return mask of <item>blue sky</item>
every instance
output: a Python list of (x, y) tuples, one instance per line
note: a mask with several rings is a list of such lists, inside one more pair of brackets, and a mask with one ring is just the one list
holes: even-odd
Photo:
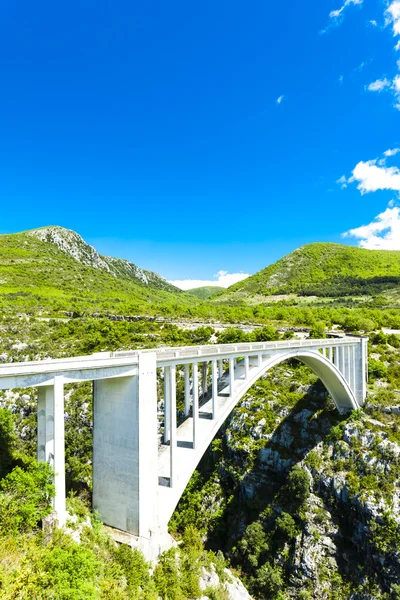
[(174, 280), (212, 280), (215, 273), (253, 273), (301, 245), (315, 241), (334, 241), (371, 247), (400, 248), (400, 213), (397, 202), (400, 182), (400, 71), (400, 1), (372, 0), (290, 0), (284, 5), (263, 0), (183, 2), (81, 0), (65, 3), (4, 0), (1, 4), (0, 25), (0, 163), (1, 233), (8, 233), (54, 224), (76, 230), (102, 253), (123, 257)]

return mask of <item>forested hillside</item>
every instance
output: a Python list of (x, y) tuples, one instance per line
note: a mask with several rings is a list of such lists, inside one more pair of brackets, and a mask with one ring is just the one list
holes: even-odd
[(370, 250), (331, 243), (314, 243), (300, 248), (250, 277), (230, 287), (218, 300), (222, 302), (250, 298), (258, 296), (263, 297), (273, 295), (293, 294), (309, 296), (329, 297), (375, 295), (387, 290), (400, 287), (400, 251)]
[(225, 290), (225, 288), (217, 286), (202, 286), (204, 287), (195, 288), (187, 290), (189, 294), (194, 295), (203, 300), (209, 299), (219, 294)]
[(56, 314), (62, 311), (96, 313), (94, 312), (125, 314), (148, 312), (157, 304), (175, 305), (196, 303), (196, 299), (182, 292), (154, 273), (144, 270), (125, 260), (101, 256), (76, 233), (60, 227), (48, 227), (10, 235), (0, 235), (0, 308), (8, 312), (23, 311), (37, 313)]

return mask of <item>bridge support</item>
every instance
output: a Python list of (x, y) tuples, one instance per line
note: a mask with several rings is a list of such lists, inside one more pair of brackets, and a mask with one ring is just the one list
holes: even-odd
[(54, 507), (59, 527), (64, 526), (66, 521), (65, 486), (65, 461), (64, 448), (65, 440), (64, 413), (64, 385), (62, 376), (55, 376), (53, 385), (40, 387), (38, 389), (37, 436), (38, 445), (37, 452), (37, 457), (39, 462), (46, 462), (54, 468), (55, 475), (54, 480), (55, 490)]
[(157, 462), (158, 458), (157, 425), (156, 353), (141, 353), (139, 357), (137, 376), (94, 380), (93, 399), (94, 424), (93, 441), (93, 507), (98, 510), (102, 521), (113, 528), (127, 532), (139, 538), (139, 544), (149, 557), (149, 547), (157, 545), (158, 529), (157, 511), (158, 485)]

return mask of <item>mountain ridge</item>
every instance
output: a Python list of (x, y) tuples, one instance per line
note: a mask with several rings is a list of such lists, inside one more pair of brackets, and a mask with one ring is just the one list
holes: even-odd
[(198, 300), (175, 287), (157, 274), (144, 270), (125, 260), (111, 257), (103, 257), (76, 232), (57, 226), (52, 226), (17, 233), (0, 235), (0, 308), (9, 313), (18, 311), (22, 314), (59, 314), (66, 311), (75, 314), (153, 314), (164, 311), (176, 306), (197, 304)]
[(25, 233), (47, 243), (51, 243), (55, 245), (62, 251), (70, 256), (82, 264), (98, 269), (104, 270), (115, 277), (127, 277), (145, 285), (150, 285), (176, 293), (180, 293), (182, 291), (168, 282), (161, 276), (156, 273), (141, 268), (127, 260), (109, 256), (102, 255), (92, 246), (85, 241), (80, 234), (72, 230), (58, 226), (43, 226), (45, 227), (26, 231)]

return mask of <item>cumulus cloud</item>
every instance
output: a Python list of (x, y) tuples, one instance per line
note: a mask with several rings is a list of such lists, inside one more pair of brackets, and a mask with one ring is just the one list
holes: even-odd
[(391, 190), (400, 192), (400, 169), (396, 166), (387, 167), (386, 162), (386, 158), (396, 155), (400, 150), (396, 148), (387, 150), (384, 154), (384, 158), (370, 160), (368, 161), (360, 161), (353, 170), (351, 177), (347, 178), (343, 175), (337, 182), (343, 188), (352, 183), (357, 183), (357, 187), (362, 194), (370, 192), (374, 192), (380, 190)]
[(277, 98), (277, 103), (280, 104), (281, 104), (284, 98), (284, 95), (282, 95)]
[(372, 249), (400, 250), (400, 208), (393, 206), (393, 201), (385, 211), (377, 215), (371, 223), (350, 230), (342, 234), (345, 237), (351, 237), (355, 238), (359, 241), (358, 245), (363, 248)]
[(389, 5), (385, 13), (385, 20), (387, 25), (391, 24), (393, 31), (393, 35), (396, 36), (400, 35), (400, 0), (393, 0)]
[(213, 275), (214, 279), (210, 280), (198, 280), (192, 279), (168, 281), (173, 285), (183, 290), (187, 290), (199, 287), (207, 286), (211, 286), (213, 287), (217, 286), (227, 288), (235, 283), (244, 280), (251, 275), (244, 273), (229, 273), (221, 269), (217, 274)]
[(385, 78), (386, 79), (379, 79), (371, 83), (367, 86), (368, 91), (379, 92), (388, 87), (391, 87), (392, 83), (389, 80)]
[(392, 148), (394, 149), (389, 149), (383, 153), (385, 157), (390, 157), (395, 155), (399, 153), (400, 152), (400, 148)]
[[(377, 80), (368, 85), (366, 89), (372, 92), (376, 92), (380, 93), (384, 90), (390, 92), (396, 101), (394, 106), (400, 111), (400, 76), (398, 73), (391, 81), (386, 78)], [(398, 61), (398, 67), (400, 61)]]

